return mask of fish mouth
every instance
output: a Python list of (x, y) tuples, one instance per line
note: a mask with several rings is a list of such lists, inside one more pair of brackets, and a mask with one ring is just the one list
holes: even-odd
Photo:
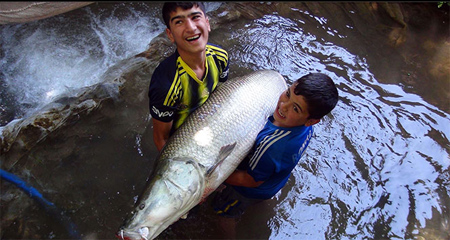
[(121, 229), (116, 233), (116, 237), (119, 239), (124, 240), (149, 240), (149, 236), (148, 238), (149, 232), (149, 228), (147, 227), (141, 227), (136, 231), (130, 232), (123, 229)]
[(197, 34), (186, 38), (184, 39), (189, 42), (197, 40), (200, 38), (201, 34)]

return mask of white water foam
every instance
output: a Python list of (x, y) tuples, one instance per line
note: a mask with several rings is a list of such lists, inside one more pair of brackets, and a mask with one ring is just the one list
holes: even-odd
[(121, 60), (146, 50), (151, 39), (164, 31), (165, 27), (161, 20), (154, 13), (127, 8), (127, 12), (120, 12), (123, 3), (110, 6), (109, 11), (95, 9), (96, 6), (88, 6), (79, 10), (81, 17), (65, 14), (48, 19), (22, 24), (0, 26), (1, 35), (0, 40), (2, 51), (0, 65), (2, 69), (0, 103), (3, 112), (14, 112), (14, 118), (20, 118), (50, 102), (57, 96), (63, 93), (67, 94), (70, 90), (92, 85), (98, 83), (103, 73), (111, 66)]

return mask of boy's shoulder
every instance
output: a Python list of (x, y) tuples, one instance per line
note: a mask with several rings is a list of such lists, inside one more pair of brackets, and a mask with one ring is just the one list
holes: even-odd
[(153, 78), (171, 78), (171, 76), (174, 76), (177, 68), (177, 62), (176, 64), (179, 55), (178, 55), (176, 51), (168, 57), (161, 61), (155, 69), (153, 73)]
[(224, 48), (220, 46), (220, 45), (208, 42), (206, 46), (207, 47), (209, 47), (222, 49)]
[(207, 43), (206, 48), (208, 50), (218, 53), (223, 54), (227, 54), (227, 52), (224, 48), (219, 45), (211, 43)]
[(179, 55), (177, 51), (176, 51), (169, 56), (160, 62), (158, 68), (167, 68), (167, 67), (175, 65), (175, 64), (177, 60)]
[(263, 141), (270, 141), (270, 146), (274, 148), (281, 149), (298, 149), (299, 145), (302, 145), (305, 141), (309, 141), (313, 134), (313, 126), (302, 126), (287, 128), (281, 128), (269, 123), (261, 130), (259, 138), (260, 140), (260, 144), (263, 144)]

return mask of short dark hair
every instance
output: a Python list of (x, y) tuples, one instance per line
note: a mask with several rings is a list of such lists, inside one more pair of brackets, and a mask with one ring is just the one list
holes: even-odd
[(307, 109), (310, 115), (308, 119), (320, 119), (331, 111), (335, 107), (337, 103), (339, 98), (337, 89), (334, 83), (331, 78), (327, 75), (322, 73), (310, 73), (299, 78), (294, 84), (296, 85), (293, 92), (297, 95), (302, 95), (304, 98), (308, 106)]
[(162, 13), (163, 19), (168, 29), (169, 28), (170, 30), (170, 13), (175, 11), (179, 7), (183, 9), (184, 10), (190, 9), (194, 7), (199, 7), (202, 11), (205, 16), (206, 16), (206, 11), (203, 2), (165, 2), (162, 9)]

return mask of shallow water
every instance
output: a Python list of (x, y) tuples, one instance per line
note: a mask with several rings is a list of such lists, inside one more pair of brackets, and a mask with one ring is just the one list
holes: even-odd
[[(212, 32), (210, 41), (223, 46), (230, 54), (232, 78), (259, 69), (275, 69), (283, 75), (289, 84), (311, 71), (326, 73), (334, 79), (339, 90), (340, 100), (336, 108), (316, 126), (315, 136), (287, 185), (276, 197), (249, 209), (237, 225), (236, 236), (241, 239), (418, 239), (448, 239), (449, 225), (450, 189), (449, 152), (450, 118), (448, 105), (449, 73), (434, 74), (430, 65), (441, 51), (424, 51), (417, 57), (416, 48), (422, 44), (425, 26), (411, 26), (407, 35), (409, 39), (402, 48), (393, 48), (384, 43), (375, 26), (361, 27), (361, 18), (349, 18), (334, 12), (316, 12), (302, 4), (291, 2), (280, 8), (277, 14), (272, 13), (253, 20), (240, 19)], [(137, 4), (121, 3), (90, 6), (45, 20), (8, 27), (2, 26), (2, 87), (1, 104), (2, 119), (5, 123), (51, 100), (52, 94), (95, 83), (108, 68), (119, 60), (143, 51), (151, 39), (165, 29), (158, 17), (160, 4)], [(93, 116), (82, 120), (72, 128), (51, 137), (31, 151), (19, 164), (29, 171), (28, 179), (38, 183), (44, 195), (66, 210), (85, 238), (111, 239), (143, 189), (157, 154), (150, 137), (151, 127), (144, 131), (140, 126), (130, 127), (125, 122), (128, 113), (122, 113), (124, 121), (117, 122)], [(45, 216), (43, 211), (31, 203), (31, 207), (20, 209), (20, 203), (14, 209), (27, 213), (9, 229), (2, 229), (2, 238), (67, 238), (67, 232), (52, 219)], [(207, 204), (202, 204), (185, 220), (177, 222), (160, 235), (158, 239), (209, 239), (225, 237)], [(445, 47), (445, 36), (427, 34), (427, 40), (437, 44), (426, 49)], [(22, 49), (30, 49), (26, 58)], [(144, 122), (149, 122), (148, 116), (142, 116)], [(49, 166), (37, 171), (39, 165)], [(115, 115), (114, 109), (106, 109)]]
[(2, 88), (0, 96), (2, 117), (0, 119), (0, 125), (4, 125), (13, 119), (19, 118), (52, 101), (57, 96), (68, 91), (101, 82), (101, 75), (110, 67), (121, 60), (146, 50), (148, 43), (164, 29), (160, 20), (155, 16), (160, 13), (155, 9), (143, 3), (134, 4), (109, 4), (98, 7), (93, 5), (65, 14), (42, 20), (23, 24), (7, 25), (1, 26), (2, 59), (0, 63), (2, 70)]

